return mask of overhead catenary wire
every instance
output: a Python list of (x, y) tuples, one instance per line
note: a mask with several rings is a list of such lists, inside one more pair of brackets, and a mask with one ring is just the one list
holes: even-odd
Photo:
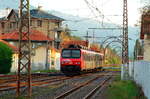
[[(105, 19), (109, 22), (114, 23), (101, 12), (103, 11), (100, 11), (98, 7), (96, 5), (92, 5), (87, 1), (89, 0), (84, 0), (88, 7), (90, 7), (90, 10), (94, 11), (93, 10), (93, 9), (99, 13), (99, 15), (102, 19), (102, 27), (104, 27), (103, 24), (103, 20)], [(116, 27), (120, 28), (122, 26), (120, 25), (115, 24), (116, 26)], [(91, 8), (92, 8), (92, 9), (91, 10)]]

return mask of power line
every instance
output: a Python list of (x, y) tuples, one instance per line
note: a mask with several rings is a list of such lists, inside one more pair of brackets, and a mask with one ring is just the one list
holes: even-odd
[[(86, 0), (84, 0), (89, 8), (89, 6), (94, 9), (90, 9), (92, 10), (95, 9), (95, 12), (96, 10), (99, 14), (99, 15), (102, 19), (102, 28), (103, 26), (103, 20), (105, 19), (110, 22), (112, 23), (114, 23), (101, 12), (103, 11), (100, 11), (98, 7), (92, 5)], [(120, 25), (118, 25), (114, 24), (118, 27), (120, 27)]]

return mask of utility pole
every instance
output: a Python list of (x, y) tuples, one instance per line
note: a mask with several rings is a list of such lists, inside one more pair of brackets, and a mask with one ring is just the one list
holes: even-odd
[(49, 50), (50, 42), (49, 38), (50, 34), (50, 30), (49, 25), (50, 27), (50, 22), (48, 21), (47, 36), (46, 49), (46, 60), (45, 69), (48, 70), (49, 68), (49, 64), (50, 66), (49, 61)]
[(93, 45), (95, 41), (95, 30), (93, 28)]
[(82, 36), (85, 37), (86, 41), (89, 42), (89, 38), (91, 38), (91, 35), (90, 37), (88, 32), (87, 30), (86, 36)]
[(92, 37), (93, 43), (94, 45), (95, 39), (95, 28), (89, 28), (87, 29), (92, 29), (93, 31), (93, 36)]
[(129, 63), (128, 48), (128, 9), (127, 2), (128, 4), (127, 0), (124, 0), (123, 3), (123, 34), (122, 49), (122, 61), (123, 67), (125, 71), (124, 75), (124, 79), (128, 79), (129, 74), (128, 76)]
[[(29, 0), (20, 0), (19, 15), (19, 55), (18, 66), (17, 83), (17, 97), (21, 96), (21, 94), (27, 94), (27, 96), (31, 97), (31, 90), (32, 92), (31, 86), (32, 88), (31, 83), (31, 48), (30, 44), (31, 46), (30, 35), (30, 13), (29, 4)], [(26, 86), (22, 88), (21, 83), (22, 82), (26, 83), (22, 86)]]

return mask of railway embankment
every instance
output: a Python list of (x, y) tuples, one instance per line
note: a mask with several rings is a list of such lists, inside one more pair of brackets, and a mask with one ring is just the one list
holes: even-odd
[(143, 93), (142, 88), (133, 81), (131, 80), (122, 81), (119, 76), (117, 77), (113, 80), (113, 81), (104, 91), (101, 97), (103, 97), (103, 99), (147, 99), (144, 95), (144, 91)]

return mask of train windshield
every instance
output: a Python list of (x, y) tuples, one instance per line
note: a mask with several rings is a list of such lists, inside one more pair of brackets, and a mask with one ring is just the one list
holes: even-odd
[(66, 49), (62, 51), (62, 57), (65, 58), (80, 58), (80, 50), (70, 49)]

